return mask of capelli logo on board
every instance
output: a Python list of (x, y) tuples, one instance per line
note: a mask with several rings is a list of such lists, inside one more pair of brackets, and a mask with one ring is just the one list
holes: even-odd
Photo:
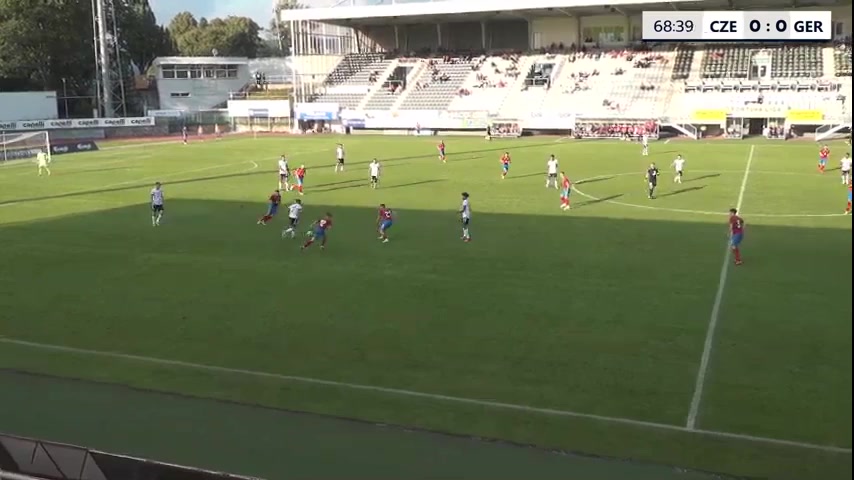
[(49, 128), (69, 128), (73, 126), (73, 122), (70, 120), (53, 120), (47, 122), (46, 125)]

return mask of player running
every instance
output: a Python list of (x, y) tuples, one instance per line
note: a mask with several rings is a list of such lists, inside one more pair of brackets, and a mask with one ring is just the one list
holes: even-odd
[(295, 238), (296, 232), (303, 208), (301, 199), (296, 199), (288, 208), (289, 225), (282, 231), (282, 238), (290, 237), (291, 238)]
[(343, 144), (338, 143), (336, 147), (336, 163), (334, 171), (336, 172), (344, 172), (345, 157), (345, 153)]
[(150, 193), (151, 213), (152, 226), (155, 227), (160, 226), (164, 210), (164, 196), (161, 184), (160, 182), (156, 182)]
[(459, 212), (461, 220), (462, 226), (462, 237), (461, 237), (464, 242), (470, 242), (471, 238), (469, 230), (469, 226), (471, 218), (471, 210), (469, 200), (469, 194), (466, 192), (461, 193), (462, 199), (461, 207)]
[(381, 165), (375, 157), (369, 165), (370, 184), (372, 189), (378, 188), (378, 184), (381, 172)]
[(850, 180), (849, 181), (848, 185), (847, 200), (847, 205), (844, 214), (847, 215), (851, 214), (852, 208), (852, 184)]
[(505, 179), (509, 172), (510, 164), (511, 164), (511, 160), (509, 152), (504, 152), (500, 160), (502, 167), (502, 174), (501, 179)]
[(296, 184), (292, 189), (296, 188), (299, 194), (300, 195), (304, 195), (304, 180), (306, 173), (306, 169), (305, 165), (300, 165), (295, 171), (294, 173)]
[(278, 162), (279, 179), (278, 184), (278, 190), (286, 192), (290, 190), (289, 179), (290, 173), (288, 161), (286, 155), (281, 155), (281, 156)]
[(555, 189), (558, 189), (558, 175), (559, 163), (555, 156), (556, 155), (551, 154), (547, 163), (547, 175), (545, 187), (549, 188), (552, 183)]
[(384, 244), (389, 242), (387, 231), (393, 226), (393, 214), (391, 209), (387, 208), (385, 204), (380, 204), (379, 207), (377, 222), (379, 235), (379, 238)]
[(43, 150), (39, 150), (37, 154), (38, 176), (43, 176), (43, 173), (50, 177), (51, 173), (49, 168), (50, 158), (49, 154)]
[(646, 133), (644, 133), (641, 138), (642, 148), (642, 156), (648, 156), (649, 154), (649, 147), (648, 149), (649, 141), (649, 135)]
[(645, 178), (647, 182), (648, 186), (648, 199), (654, 199), (655, 188), (657, 187), (657, 180), (660, 172), (655, 163), (651, 163), (645, 174)]
[(280, 190), (275, 190), (271, 195), (268, 200), (269, 201), (267, 213), (258, 220), (257, 225), (266, 225), (276, 214), (281, 203), (281, 195)]
[(671, 167), (674, 168), (675, 174), (673, 181), (675, 183), (682, 184), (682, 181), (684, 170), (685, 159), (680, 154), (672, 161)]
[(830, 155), (830, 150), (828, 146), (824, 145), (820, 150), (819, 155), (818, 170), (820, 173), (824, 173), (826, 169), (827, 162)]
[(327, 238), (327, 231), (332, 227), (332, 214), (327, 212), (326, 216), (314, 222), (311, 227), (312, 228), (310, 237), (301, 248), (302, 251), (309, 247), (319, 239), (321, 243), (320, 248), (325, 249)]
[(735, 265), (742, 265), (742, 260), (740, 252), (740, 245), (743, 239), (744, 223), (743, 219), (738, 214), (738, 210), (732, 207), (729, 211), (730, 239), (731, 248), (734, 256)]
[(568, 177), (565, 172), (561, 172), (561, 194), (560, 198), (561, 202), (560, 208), (565, 211), (571, 209), (570, 201), (571, 187), (572, 183)]
[(850, 184), (851, 179), (851, 175), (852, 161), (850, 153), (846, 153), (844, 157), (840, 160), (840, 167), (842, 183), (845, 184)]
[(440, 141), (437, 146), (437, 148), (439, 155), (439, 160), (443, 162), (441, 163), (446, 163), (445, 144), (443, 140), (440, 140)]

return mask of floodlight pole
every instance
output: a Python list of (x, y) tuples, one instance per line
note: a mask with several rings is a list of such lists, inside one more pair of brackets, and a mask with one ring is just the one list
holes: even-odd
[(101, 97), (101, 114), (105, 117), (113, 117), (113, 92), (112, 79), (110, 69), (110, 54), (107, 36), (107, 18), (105, 12), (105, 0), (94, 0), (96, 8), (93, 13), (97, 27), (96, 38), (96, 51), (98, 52), (97, 65), (100, 77)]

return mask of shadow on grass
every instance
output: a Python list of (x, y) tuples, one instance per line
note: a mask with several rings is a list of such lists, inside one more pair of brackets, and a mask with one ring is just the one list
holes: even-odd
[[(475, 242), (462, 243), (457, 212), (399, 209), (389, 245), (376, 240), (374, 208), (306, 204), (305, 225), (328, 210), (335, 215), (327, 250), (299, 253), (300, 241), (279, 238), (286, 220), (281, 213), (267, 229), (254, 225), (264, 206), (237, 202), (179, 199), (169, 203), (164, 226), (151, 228), (147, 204), (3, 226), (5, 248), (0, 250), (3, 278), (13, 279), (0, 297), (3, 316), (29, 321), (0, 323), (1, 335), (231, 368), (415, 390), (454, 397), (512, 403), (676, 425), (684, 423), (720, 273), (724, 221), (659, 221), (595, 217), (595, 200), (575, 211), (541, 215), (476, 214), (470, 227)], [(802, 420), (784, 431), (790, 439), (845, 444), (845, 426), (829, 420), (851, 412), (844, 395), (815, 397), (813, 392), (850, 386), (850, 335), (840, 335), (833, 325), (850, 325), (850, 303), (803, 300), (818, 282), (826, 286), (821, 298), (847, 298), (851, 287), (850, 228), (797, 228), (751, 224), (744, 250), (746, 266), (733, 271), (721, 315), (718, 348), (703, 407), (702, 422), (724, 424), (741, 433), (762, 433), (791, 415)], [(812, 471), (828, 461), (803, 450), (611, 423), (565, 415), (544, 415), (459, 403), (243, 376), (194, 376), (175, 368), (156, 376), (126, 364), (90, 368), (78, 355), (52, 361), (16, 356), (21, 369), (204, 397), (531, 444), (543, 447), (757, 477), (836, 478)], [(129, 418), (147, 434), (122, 436), (141, 448), (165, 441), (174, 425)], [(368, 464), (348, 464), (374, 479), (386, 453), (378, 451)], [(814, 246), (819, 243), (840, 255), (815, 257)], [(542, 298), (558, 298), (572, 308), (571, 315)], [(813, 431), (797, 425), (821, 425), (821, 438)], [(322, 451), (305, 456), (329, 462)], [(602, 478), (643, 478), (617, 474)], [(813, 328), (819, 315), (825, 328)]]
[(614, 195), (597, 199), (592, 199), (577, 203), (577, 204), (573, 205), (573, 209), (583, 208), (588, 207), (605, 202), (612, 201), (617, 199), (623, 196), (623, 194), (616, 194)]
[(706, 174), (698, 177), (688, 178), (684, 180), (683, 179), (683, 183), (688, 183), (708, 179), (720, 177), (722, 175), (719, 173), (715, 173), (711, 174)]
[(667, 192), (656, 196), (659, 198), (663, 198), (682, 194), (697, 191), (704, 189), (707, 185), (700, 185), (702, 186), (686, 187), (682, 188), (672, 191)]

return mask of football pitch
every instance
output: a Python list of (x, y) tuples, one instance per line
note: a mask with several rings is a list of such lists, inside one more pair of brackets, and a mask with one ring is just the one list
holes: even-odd
[[(98, 152), (55, 157), (50, 178), (38, 178), (33, 163), (0, 166), (0, 368), (398, 425), (741, 476), (832, 479), (851, 478), (852, 346), (852, 265), (851, 218), (843, 215), (847, 191), (836, 170), (817, 174), (815, 143), (754, 142), (657, 142), (645, 158), (636, 143), (539, 138), (485, 141), (481, 138), (447, 138), (448, 164), (437, 161), (434, 137), (237, 137), (205, 142), (115, 146)], [(266, 226), (255, 225), (277, 183), (276, 160), (283, 153), (307, 168), (304, 225), (330, 211), (335, 218), (327, 249), (300, 251), (301, 239), (281, 239), (286, 211)], [(575, 185), (572, 211), (560, 211), (558, 190), (544, 188), (547, 155), (554, 153)], [(744, 266), (732, 266), (727, 247), (727, 210), (737, 205), (745, 221)], [(153, 182), (163, 181), (167, 207), (162, 227), (151, 227), (148, 199)], [(376, 240), (377, 204), (385, 203), (397, 213), (388, 244)], [(460, 241), (459, 205), (463, 190), (472, 196), (471, 244)], [(648, 200), (643, 173), (651, 160), (663, 171), (656, 199)], [(379, 190), (369, 189), (367, 163), (376, 156), (384, 166)], [(684, 184), (673, 184), (669, 164), (678, 153), (687, 158)], [(347, 148), (346, 172), (333, 172), (335, 142)], [(499, 157), (504, 150), (512, 154), (511, 174), (502, 181)], [(832, 142), (832, 168), (849, 147)]]

